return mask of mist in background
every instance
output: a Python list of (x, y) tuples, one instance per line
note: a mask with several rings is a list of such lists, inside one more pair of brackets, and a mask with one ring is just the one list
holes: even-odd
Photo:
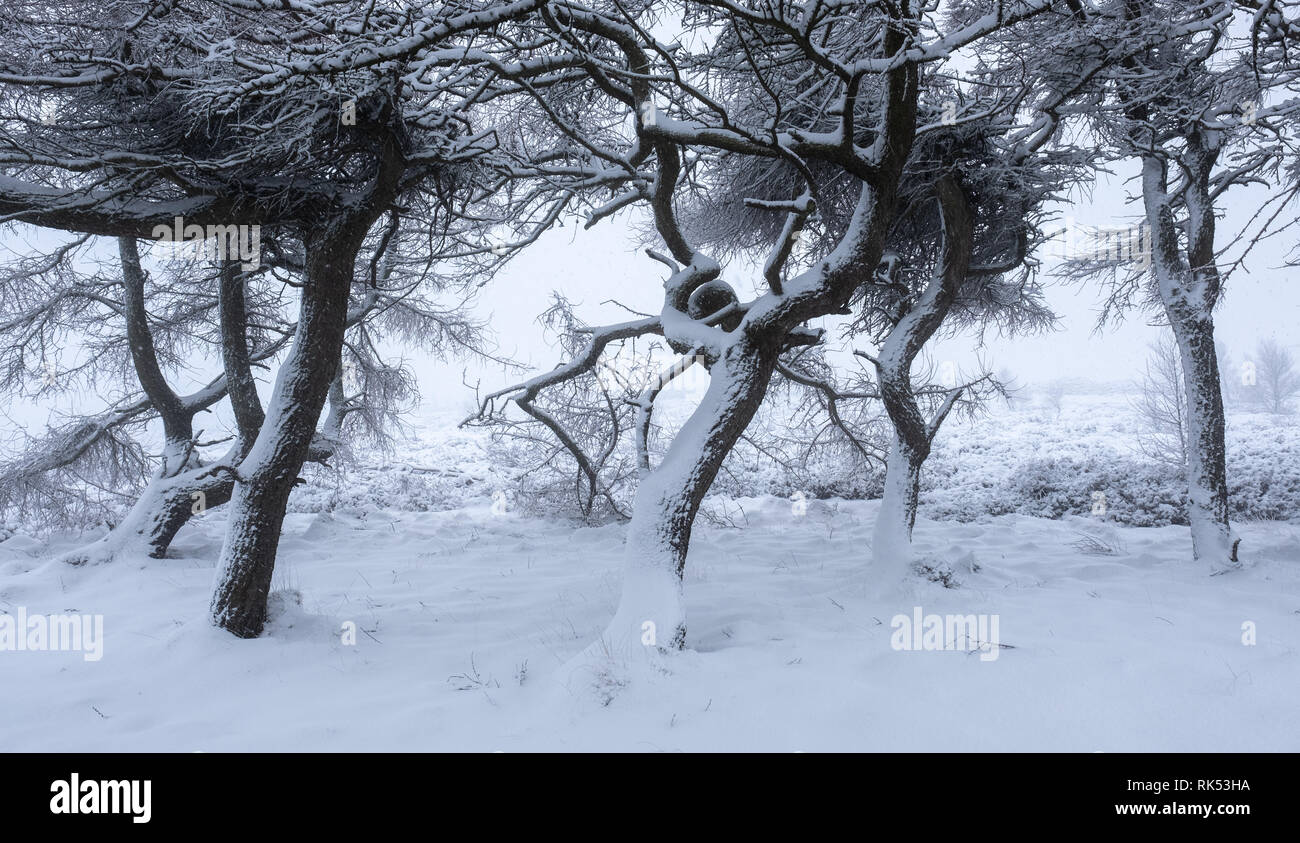
[[(660, 312), (666, 267), (646, 256), (639, 238), (645, 220), (635, 212), (626, 212), (586, 230), (571, 217), (516, 257), (478, 296), (474, 315), (488, 323), (496, 357), (518, 362), (519, 368), (477, 358), (443, 360), (389, 342), (384, 348), (390, 361), (405, 359), (417, 375), (421, 396), (415, 417), (468, 415), (475, 405), (474, 386), (487, 393), (562, 363), (563, 351), (537, 320), (559, 290), (575, 307), (576, 313), (589, 324), (613, 323)], [(935, 340), (926, 350), (934, 364), (951, 361), (964, 377), (984, 369), (1013, 376), (1017, 386), (1033, 388), (1059, 380), (1127, 388), (1139, 380), (1153, 342), (1169, 329), (1159, 324), (1159, 312), (1134, 309), (1118, 324), (1097, 325), (1105, 291), (1096, 285), (1071, 284), (1052, 276), (1061, 249), (1048, 248), (1040, 270), (1049, 306), (1059, 315), (1058, 330), (1010, 338), (991, 331), (981, 339), (970, 332)], [(1288, 230), (1259, 244), (1229, 278), (1216, 319), (1216, 334), (1236, 367), (1250, 358), (1259, 339), (1272, 337), (1300, 357), (1300, 290), (1294, 282), (1297, 269), (1284, 265), (1296, 242), (1295, 232)], [(1073, 204), (1059, 206), (1057, 225), (1112, 228), (1139, 223), (1140, 204), (1128, 201), (1127, 178), (1112, 174), (1099, 183), (1091, 195), (1070, 197)], [(0, 415), (0, 448), (7, 451), (62, 413), (102, 408), (109, 397), (77, 390), (54, 399), (13, 401)], [(0, 244), (6, 251), (23, 252), (67, 239), (64, 235), (15, 224), (0, 232)], [(841, 366), (859, 366), (850, 353), (865, 344), (841, 341), (837, 320), (825, 319), (813, 324), (827, 330), (829, 359)], [(1218, 225), (1220, 248), (1246, 223), (1238, 208), (1250, 208), (1250, 191), (1241, 191)], [(212, 356), (175, 377), (179, 390), (191, 391), (220, 373), (219, 360)], [(759, 266), (725, 266), (723, 276), (745, 298), (762, 278)], [(195, 421), (208, 439), (234, 428), (228, 411), (223, 405)], [(259, 382), (264, 398), (270, 393), (275, 371), (260, 373)], [(1220, 266), (1233, 262), (1241, 249), (1228, 248)], [(64, 362), (76, 359), (76, 347), (60, 351)]]

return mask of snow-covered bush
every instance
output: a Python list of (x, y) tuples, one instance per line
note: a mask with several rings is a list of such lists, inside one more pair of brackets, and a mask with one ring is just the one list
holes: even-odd
[[(1012, 513), (1051, 518), (1073, 515), (1096, 517), (1133, 526), (1186, 525), (1186, 481), (1178, 468), (1151, 460), (1137, 452), (1120, 450), (1127, 441), (1110, 430), (1088, 431), (1082, 421), (1060, 427), (1042, 426), (1031, 436), (1024, 433), (1021, 419), (1014, 415), (999, 430), (987, 425), (967, 431), (956, 441), (942, 442), (923, 477), (922, 503), (924, 514), (935, 519), (968, 521), (987, 516)], [(1265, 414), (1236, 414), (1229, 420), (1227, 466), (1233, 520), (1300, 520), (1300, 428)]]
[(1229, 498), (1233, 518), (1241, 520), (1285, 520), (1300, 519), (1300, 424), (1294, 423), (1277, 425), (1268, 423), (1267, 417), (1260, 417), (1260, 423), (1244, 425), (1244, 430), (1233, 430), (1229, 436), (1228, 463)]
[(491, 491), (483, 479), (449, 466), (445, 469), (429, 469), (400, 465), (356, 466), (337, 471), (308, 469), (309, 480), (307, 484), (297, 487), (290, 498), (289, 511), (314, 513), (345, 509), (408, 511), (441, 511), (463, 507), (469, 499), (479, 497)]
[(1056, 519), (1068, 515), (1095, 516), (1135, 526), (1155, 526), (1186, 522), (1183, 513), (1186, 497), (1185, 482), (1176, 469), (1129, 459), (1031, 459), (1021, 465), (1005, 483), (994, 489), (987, 506), (988, 515), (1015, 513)]
[(410, 511), (442, 511), (463, 507), (473, 501), (487, 499), (510, 485), (510, 475), (484, 435), (458, 430), (448, 414), (412, 427), (410, 435), (393, 443), (387, 451), (355, 449), (339, 456), (346, 458), (331, 461), (332, 467), (306, 466), (302, 474), (305, 483), (296, 487), (289, 500), (289, 511), (315, 513), (341, 509)]

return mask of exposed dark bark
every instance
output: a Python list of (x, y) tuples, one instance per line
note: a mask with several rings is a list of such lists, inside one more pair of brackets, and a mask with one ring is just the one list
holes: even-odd
[[(159, 366), (144, 300), (144, 276), (135, 239), (123, 237), (118, 239), (124, 282), (124, 308), (127, 319), (127, 333), (135, 371), (152, 408), (158, 413), (164, 425), (165, 445), (163, 463), (125, 517), (103, 539), (65, 555), (62, 560), (73, 565), (110, 561), (121, 552), (145, 552), (153, 558), (163, 558), (179, 530), (195, 515), (228, 502), (234, 490), (233, 476), (220, 466), (234, 466), (249, 452), (257, 427), (248, 436), (243, 424), (236, 444), (216, 466), (201, 466), (193, 452), (193, 416), (216, 400), (210, 392), (202, 392), (186, 400), (172, 390)], [(222, 290), (221, 327), (225, 384), (235, 408), (237, 422), (262, 417), (262, 411), (251, 372), (251, 362), (246, 343), (247, 314), (244, 307), (243, 281), (232, 262), (223, 267), (221, 279)], [(226, 287), (238, 285), (238, 296), (230, 295)], [(230, 384), (240, 385), (230, 393)]]
[(221, 470), (211, 471), (197, 471), (188, 476), (179, 476), (166, 488), (158, 513), (152, 522), (153, 529), (147, 536), (150, 557), (164, 558), (178, 531), (194, 516), (228, 503), (233, 493), (234, 483), (228, 472)]
[(173, 476), (191, 464), (193, 433), (192, 422), (196, 408), (188, 407), (171, 388), (159, 366), (145, 302), (145, 273), (141, 266), (136, 239), (121, 236), (118, 241), (123, 280), (123, 302), (126, 319), (126, 333), (136, 375), (141, 386), (163, 423), (165, 440), (164, 459), (160, 472), (163, 477)]
[(928, 287), (912, 300), (901, 303), (897, 319), (883, 343), (879, 357), (873, 360), (877, 373), (880, 395), (895, 431), (887, 465), (884, 493), (875, 531), (873, 554), (878, 564), (904, 568), (909, 561), (907, 552), (917, 513), (921, 469), (931, 450), (933, 439), (958, 393), (950, 393), (934, 418), (928, 421), (922, 413), (910, 375), (917, 355), (942, 324), (968, 275), (973, 247), (974, 223), (967, 198), (953, 178), (946, 175), (934, 185), (942, 215), (943, 233), (940, 262)]
[(1186, 246), (1182, 244), (1169, 191), (1167, 164), (1155, 155), (1143, 160), (1143, 195), (1152, 237), (1152, 269), (1164, 311), (1177, 341), (1181, 356), (1187, 403), (1187, 448), (1188, 514), (1195, 560), (1207, 562), (1215, 572), (1238, 566), (1238, 539), (1230, 527), (1226, 461), (1225, 420), (1212, 314), (1221, 296), (1221, 279), (1214, 261), (1215, 217), (1209, 178), (1219, 151), (1209, 138), (1193, 130), (1186, 136), (1186, 183), (1182, 200), (1188, 210)]
[[(219, 279), (219, 314), (222, 342), (222, 356), (227, 390), (238, 429), (237, 443), (218, 465), (236, 466), (247, 454), (265, 417), (253, 376), (247, 338), (247, 317), (244, 280), (237, 261), (226, 261), (221, 267)], [(149, 523), (152, 529), (147, 537), (151, 557), (163, 558), (175, 535), (193, 516), (229, 502), (235, 488), (231, 472), (218, 469), (191, 470), (187, 477), (178, 477), (161, 492), (159, 512)]]
[(692, 528), (700, 506), (723, 463), (758, 411), (774, 371), (779, 353), (778, 347), (770, 340), (766, 342), (747, 338), (741, 342), (728, 348), (726, 357), (715, 365), (716, 375), (729, 383), (726, 396), (709, 418), (708, 433), (702, 444), (699, 456), (669, 508), (664, 511), (663, 531), (672, 553), (677, 576), (681, 577), (684, 571)]
[(368, 230), (390, 207), (398, 192), (405, 161), (396, 139), (379, 127), (366, 127), (378, 137), (378, 162), (374, 184), (356, 204), (331, 213), (305, 237), (305, 278), (295, 341), (280, 371), (271, 405), (247, 459), (239, 466), (230, 519), (219, 565), (219, 577), (210, 606), (214, 624), (240, 637), (257, 637), (265, 624), (267, 599), (288, 499), (304, 463), (309, 458), (323, 406), (339, 371), (355, 262)]
[(237, 261), (227, 261), (222, 264), (219, 280), (219, 316), (222, 328), (222, 359), (227, 382), (227, 389), (244, 453), (255, 439), (266, 417), (253, 378), (247, 337), (248, 321), (246, 302), (246, 281)]
[[(1180, 347), (1183, 351), (1185, 386), (1189, 404), (1195, 401), (1201, 412), (1190, 414), (1188, 450), (1189, 485), (1208, 493), (1198, 503), (1198, 508), (1207, 510), (1216, 532), (1230, 533), (1229, 508), (1226, 461), (1225, 417), (1212, 318), (1206, 314), (1199, 318), (1179, 320), (1174, 324)], [(1237, 540), (1234, 536), (1230, 541), (1227, 558), (1218, 562), (1237, 563)], [(1219, 555), (1221, 547), (1199, 548), (1198, 558), (1211, 558), (1209, 551)]]
[(370, 221), (353, 222), (350, 231), (333, 236), (323, 232), (307, 242), (307, 282), (303, 289), (296, 340), (281, 370), (268, 416), (258, 435), (256, 460), (241, 465), (230, 523), (222, 552), (221, 575), (211, 606), (214, 623), (240, 637), (260, 636), (266, 618), (266, 603), (288, 498), (309, 452), (326, 397), (340, 365), (354, 261)]

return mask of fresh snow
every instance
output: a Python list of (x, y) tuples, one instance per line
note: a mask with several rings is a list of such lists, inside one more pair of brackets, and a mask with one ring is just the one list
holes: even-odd
[[(268, 634), (259, 640), (239, 640), (210, 626), (206, 614), (226, 516), (217, 509), (184, 529), (165, 561), (137, 555), (78, 569), (49, 561), (76, 538), (38, 541), (20, 532), (0, 544), (0, 612), (103, 614), (105, 641), (99, 662), (73, 652), (0, 652), (4, 687), (40, 692), (0, 694), (0, 750), (234, 751), (239, 750), (633, 750), (887, 750), (1246, 751), (1299, 749), (1300, 525), (1268, 522), (1240, 524), (1247, 570), (1213, 577), (1192, 561), (1187, 527), (1122, 528), (1081, 517), (1055, 521), (1010, 515), (967, 524), (918, 518), (914, 550), (919, 561), (957, 581), (955, 589), (920, 579), (902, 592), (881, 593), (869, 561), (876, 501), (809, 500), (804, 507), (776, 497), (713, 500), (738, 527), (696, 524), (685, 584), (689, 650), (657, 660), (658, 672), (589, 657), (617, 606), (622, 583), (624, 525), (586, 526), (557, 518), (532, 518), (494, 501), (489, 471), (458, 432), (436, 447), (444, 465), (468, 464), (467, 498), (442, 511), (341, 507), (330, 513), (291, 512), (282, 541)], [(998, 615), (1001, 647), (993, 660), (963, 651), (899, 651), (891, 648), (891, 620), (919, 606), (925, 614)], [(1090, 555), (1080, 548), (1084, 532), (1112, 546), (1114, 555)], [(435, 454), (415, 450), (410, 461), (430, 466)], [(355, 644), (341, 641), (346, 622), (356, 623)], [(1254, 624), (1256, 644), (1242, 644), (1245, 623)]]

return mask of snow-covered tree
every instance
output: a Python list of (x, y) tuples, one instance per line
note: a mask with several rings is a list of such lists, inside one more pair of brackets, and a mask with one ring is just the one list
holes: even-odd
[[(372, 3), (211, 2), (198, 6), (110, 0), (74, 20), (62, 15), (60, 4), (31, 1), (7, 5), (0, 17), (14, 36), (0, 52), (0, 97), (19, 115), (0, 143), (0, 218), (83, 233), (143, 239), (181, 219), (186, 226), (260, 226), (264, 239), (299, 243), (301, 286), (297, 323), (254, 442), (237, 466), (226, 469), (235, 484), (212, 609), (213, 621), (240, 637), (260, 634), (287, 499), (311, 450), (327, 397), (338, 381), (358, 257), (377, 225), (425, 229), (435, 248), (427, 257), (494, 255), (488, 242), (442, 251), (438, 212), (465, 220), (466, 202), (491, 195), (500, 178), (478, 179), (478, 159), (492, 151), (492, 132), (476, 130), (466, 111), (492, 94), (481, 71), (492, 59), (465, 64), (468, 35), (529, 12), (538, 2), (376, 8)], [(527, 206), (516, 226), (529, 223)]]
[[(978, 333), (992, 326), (1004, 333), (1041, 329), (1053, 323), (1034, 272), (1034, 248), (1041, 240), (1046, 204), (1086, 172), (1086, 156), (1057, 138), (1060, 105), (1084, 84), (1093, 65), (1082, 65), (1072, 74), (1053, 71), (1050, 85), (1039, 81), (1036, 62), (1047, 65), (1055, 58), (1042, 45), (1026, 51), (1027, 34), (1013, 40), (992, 35), (981, 42), (979, 66), (956, 75), (948, 65), (919, 78), (925, 94), (918, 102), (918, 126), (896, 200), (882, 266), (861, 279), (853, 299), (846, 339), (872, 343), (873, 353), (859, 352), (873, 367), (877, 383), (872, 392), (883, 404), (895, 431), (888, 439), (888, 468), (872, 553), (882, 580), (897, 581), (908, 568), (922, 467), (941, 424), (956, 405), (969, 411), (1005, 389), (987, 372), (962, 382), (914, 384), (916, 363), (931, 338), (968, 329)], [(708, 247), (721, 254), (761, 259), (760, 250), (783, 233), (766, 206), (799, 189), (805, 175), (815, 184), (819, 212), (807, 219), (797, 243), (827, 242), (844, 236), (853, 214), (856, 175), (826, 162), (732, 156), (720, 162), (717, 173), (695, 178), (682, 216)], [(732, 65), (724, 102), (731, 117), (760, 125), (787, 112), (809, 117), (808, 77), (794, 72), (772, 77), (759, 87), (745, 84), (752, 71), (747, 60)], [(761, 55), (769, 48), (759, 30), (739, 25), (721, 36), (719, 47), (740, 56)], [(1026, 24), (1035, 32), (1051, 32), (1053, 14)], [(969, 23), (978, 8), (953, 9), (954, 22)]]
[(1288, 349), (1276, 340), (1265, 338), (1258, 342), (1253, 361), (1255, 369), (1255, 390), (1258, 394), (1260, 402), (1267, 412), (1281, 414), (1290, 412), (1292, 400), (1300, 395), (1300, 371), (1296, 367), (1294, 357)]
[(1150, 346), (1150, 353), (1144, 374), (1139, 387), (1140, 393), (1135, 408), (1144, 427), (1138, 434), (1139, 447), (1148, 458), (1185, 472), (1187, 462), (1187, 407), (1184, 390), (1185, 379), (1178, 347), (1170, 334)]
[[(806, 322), (847, 311), (860, 286), (874, 277), (889, 242), (907, 162), (918, 130), (918, 104), (923, 69), (1001, 29), (1049, 10), (1050, 2), (1016, 4), (1015, 9), (977, 11), (965, 3), (957, 18), (908, 4), (735, 3), (689, 3), (685, 22), (694, 37), (664, 44), (651, 34), (655, 5), (642, 12), (615, 4), (594, 9), (569, 3), (551, 3), (543, 13), (557, 56), (556, 65), (582, 67), (587, 78), (535, 92), (559, 126), (559, 140), (535, 158), (538, 171), (584, 175), (584, 186), (611, 185), (612, 197), (592, 215), (597, 220), (633, 203), (647, 204), (664, 253), (651, 252), (668, 270), (660, 314), (591, 330), (587, 344), (568, 364), (488, 396), (484, 414), (516, 395), (531, 396), (592, 369), (611, 343), (637, 336), (661, 335), (676, 352), (709, 370), (710, 384), (701, 402), (670, 443), (662, 459), (641, 471), (626, 540), (624, 588), (619, 606), (600, 645), (622, 655), (642, 643), (648, 652), (684, 646), (686, 630), (681, 584), (694, 520), (706, 491), (761, 404), (784, 354), (823, 340)], [(802, 176), (789, 192), (775, 198), (751, 197), (751, 205), (781, 221), (767, 246), (759, 293), (747, 300), (720, 277), (723, 268), (679, 217), (678, 198), (689, 189), (707, 190), (719, 173), (710, 168), (736, 155), (790, 163)], [(800, 235), (820, 205), (818, 168), (845, 174), (849, 210), (839, 235), (807, 245)], [(760, 119), (727, 105), (739, 96), (770, 97), (769, 110)], [(581, 126), (565, 118), (579, 103), (584, 117)], [(738, 30), (753, 34), (737, 41), (718, 35)]]
[[(234, 489), (231, 471), (247, 454), (265, 419), (253, 371), (275, 361), (292, 339), (295, 328), (286, 292), (302, 285), (296, 257), (267, 255), (257, 272), (242, 271), (237, 260), (214, 263), (177, 256), (141, 260), (139, 241), (128, 237), (109, 242), (118, 255), (91, 275), (73, 266), (89, 238), (82, 237), (45, 255), (23, 257), (10, 264), (0, 298), (0, 355), (7, 393), (47, 396), (91, 387), (114, 397), (109, 406), (64, 419), (48, 434), (28, 443), (0, 469), (0, 508), (29, 520), (43, 519), (52, 526), (78, 526), (105, 519), (115, 524), (106, 538), (65, 556), (65, 562), (106, 562), (125, 552), (163, 556), (176, 532), (190, 517), (226, 503)], [(413, 377), (401, 366), (386, 365), (376, 347), (376, 336), (390, 335), (436, 353), (475, 349), (480, 327), (464, 314), (465, 294), (449, 290), (450, 307), (428, 296), (450, 285), (400, 257), (391, 236), (388, 255), (380, 261), (374, 287), (368, 275), (371, 242), (358, 265), (345, 349), (347, 373), (331, 391), (331, 410), (318, 430), (308, 459), (321, 463), (335, 455), (343, 441), (364, 438), (382, 445), (403, 403), (412, 396)], [(194, 418), (228, 400), (235, 427), (230, 448), (216, 460), (204, 461), (199, 435), (217, 445), (222, 431), (208, 424), (196, 432)], [(163, 451), (149, 470), (142, 452), (144, 429), (155, 420), (162, 426)], [(167, 372), (204, 377), (213, 367), (221, 371), (189, 396), (178, 394)], [(85, 359), (61, 372), (48, 352), (67, 345), (80, 346)], [(135, 500), (122, 518), (119, 505), (104, 505), (103, 493), (112, 501)]]
[[(1195, 557), (1218, 572), (1238, 566), (1238, 538), (1230, 527), (1224, 431), (1225, 421), (1213, 316), (1228, 278), (1258, 241), (1274, 228), (1296, 196), (1293, 117), (1298, 104), (1294, 58), (1297, 4), (1284, 0), (1257, 2), (1187, 3), (1158, 0), (1119, 0), (1107, 3), (1079, 4), (1078, 27), (1125, 56), (1096, 75), (1097, 85), (1087, 96), (1093, 128), (1114, 157), (1135, 163), (1140, 172), (1140, 198), (1150, 253), (1142, 260), (1123, 260), (1093, 269), (1117, 277), (1107, 307), (1124, 309), (1136, 298), (1157, 308), (1172, 330), (1180, 349), (1187, 405), (1189, 516)], [(1219, 224), (1225, 195), (1233, 189), (1262, 189), (1268, 194), (1237, 230), (1220, 237)], [(1085, 55), (1097, 48), (1083, 45), (1074, 52)]]

